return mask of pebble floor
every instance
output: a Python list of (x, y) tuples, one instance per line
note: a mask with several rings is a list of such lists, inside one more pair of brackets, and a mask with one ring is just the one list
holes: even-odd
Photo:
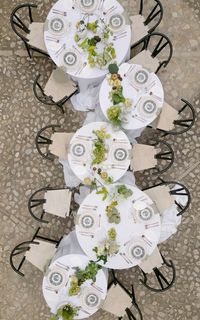
[[(50, 312), (43, 298), (41, 286), (43, 275), (36, 269), (27, 263), (24, 269), (26, 276), (22, 279), (10, 269), (9, 262), (9, 256), (12, 249), (16, 244), (31, 238), (38, 225), (30, 216), (27, 209), (27, 201), (32, 191), (47, 185), (63, 187), (64, 183), (62, 167), (58, 162), (50, 163), (41, 158), (35, 149), (34, 138), (38, 130), (47, 124), (59, 124), (67, 131), (75, 130), (80, 127), (86, 114), (74, 111), (70, 103), (66, 103), (64, 116), (56, 109), (47, 107), (36, 101), (32, 91), (32, 85), (35, 75), (39, 72), (47, 79), (50, 73), (52, 65), (51, 61), (46, 58), (35, 56), (31, 61), (27, 56), (21, 41), (14, 35), (10, 27), (9, 18), (12, 8), (24, 1), (18, 0), (0, 0), (0, 150), (0, 264), (0, 320), (45, 320), (50, 319)], [(152, 320), (200, 320), (200, 261), (199, 257), (200, 237), (199, 219), (200, 185), (200, 124), (197, 117), (196, 123), (192, 130), (181, 136), (166, 138), (175, 151), (175, 164), (162, 178), (178, 180), (186, 184), (191, 193), (192, 201), (190, 208), (185, 214), (177, 233), (161, 246), (162, 251), (165, 256), (171, 258), (176, 266), (177, 274), (176, 284), (168, 292), (161, 294), (152, 293), (142, 287), (139, 281), (139, 273), (136, 268), (118, 272), (119, 277), (126, 284), (134, 283), (137, 299), (145, 319)], [(184, 97), (194, 105), (198, 117), (200, 110), (200, 2), (196, 0), (162, 0), (164, 8), (164, 18), (158, 29), (168, 35), (173, 43), (174, 49), (173, 58), (167, 69), (159, 73), (165, 92), (165, 100), (177, 107), (180, 107), (180, 98)], [(48, 225), (42, 226), (41, 233), (58, 239), (62, 235), (72, 229), (73, 225), (72, 218), (65, 221), (52, 217)], [(35, 17), (35, 21), (43, 21), (54, 1), (46, 0), (31, 0), (39, 6)], [(140, 173), (136, 175), (138, 187), (144, 186), (156, 179), (154, 175)], [(111, 320), (116, 318), (112, 315), (99, 311), (89, 319), (102, 320)], [(132, 14), (136, 13), (135, 0), (123, 0), (121, 4)], [(148, 142), (156, 136), (147, 128), (139, 141)]]

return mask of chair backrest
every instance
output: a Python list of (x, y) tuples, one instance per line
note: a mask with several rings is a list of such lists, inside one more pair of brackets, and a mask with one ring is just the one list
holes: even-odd
[(32, 12), (32, 8), (37, 8), (37, 5), (33, 4), (29, 4), (27, 3), (25, 4), (21, 4), (15, 7), (11, 14), (10, 19), (11, 26), (14, 32), (26, 43), (29, 41), (25, 35), (29, 33), (30, 31), (27, 26), (20, 16), (21, 16), (21, 13), (27, 13), (25, 18), (27, 21), (27, 16), (30, 23), (34, 22), (33, 21)]
[(29, 212), (34, 219), (39, 222), (46, 223), (48, 223), (48, 221), (44, 219), (43, 219), (45, 212), (43, 208), (43, 206), (46, 201), (44, 198), (44, 191), (45, 193), (47, 189), (48, 191), (49, 186), (47, 186), (47, 187), (36, 190), (30, 197), (28, 201), (28, 208)]
[(182, 98), (181, 100), (184, 104), (178, 112), (179, 116), (179, 119), (175, 119), (173, 123), (174, 125), (174, 130), (168, 131), (164, 131), (166, 132), (162, 135), (165, 136), (169, 134), (173, 135), (182, 134), (186, 132), (191, 129), (195, 122), (196, 117), (196, 113), (193, 106), (186, 100)]
[(61, 217), (65, 218), (65, 217), (69, 216), (70, 212), (71, 202), (72, 195), (72, 191), (69, 189), (50, 189), (46, 191), (44, 197), (46, 201), (45, 202), (43, 206), (45, 212)]
[[(21, 276), (25, 276), (21, 269), (27, 257), (29, 256), (29, 258), (28, 258), (30, 262), (38, 261), (38, 266), (37, 263), (32, 263), (41, 270), (41, 266), (44, 266), (44, 264), (55, 251), (53, 248), (56, 248), (60, 242), (55, 240), (40, 236), (39, 234), (40, 228), (38, 228), (30, 241), (26, 241), (19, 244), (13, 249), (10, 255), (10, 263), (11, 267), (15, 272)], [(51, 250), (47, 250), (46, 244), (44, 249), (43, 243), (47, 243), (51, 245), (48, 247)], [(42, 265), (40, 259), (37, 260), (37, 251), (39, 254), (41, 258), (42, 256)], [(28, 254), (27, 252), (32, 252), (31, 248), (33, 248), (34, 252)], [(43, 249), (42, 250), (38, 250), (39, 246)], [(46, 251), (47, 251), (45, 256), (44, 256), (45, 249)], [(35, 251), (35, 246), (37, 246), (37, 248)], [(32, 258), (33, 256), (33, 260), (31, 260)]]
[(68, 155), (70, 142), (74, 134), (74, 132), (68, 132), (70, 133), (64, 132), (54, 132), (51, 137), (52, 143), (49, 147), (50, 152), (56, 156), (62, 159), (68, 159)]
[[(158, 32), (153, 32), (146, 36), (144, 40), (143, 41), (143, 46), (141, 50), (147, 50), (147, 49), (151, 51), (151, 57), (153, 58), (157, 57), (159, 61), (159, 65), (156, 71), (156, 74), (163, 66), (164, 68), (167, 66), (171, 59), (173, 54), (173, 46), (170, 40), (165, 34)], [(160, 56), (159, 58), (159, 54), (161, 54), (162, 52), (162, 57)], [(164, 58), (162, 58), (166, 56), (168, 57)]]
[(49, 125), (44, 127), (40, 130), (39, 130), (36, 136), (35, 141), (36, 147), (40, 155), (44, 158), (52, 161), (54, 160), (54, 156), (50, 153), (49, 146), (51, 143), (52, 145), (52, 141), (50, 138), (52, 134), (52, 133), (56, 132), (56, 128), (60, 128), (60, 125)]
[(160, 178), (158, 178), (161, 182), (153, 186), (143, 189), (144, 192), (145, 190), (148, 194), (148, 190), (151, 191), (151, 189), (162, 186), (168, 187), (169, 191), (169, 193), (173, 198), (177, 208), (178, 214), (177, 212), (177, 216), (179, 216), (183, 214), (188, 208), (191, 202), (191, 196), (189, 191), (187, 187), (181, 183), (180, 182), (172, 181), (165, 181), (159, 177)]
[[(128, 290), (117, 278), (114, 270), (111, 270), (112, 278), (112, 279), (108, 286), (108, 292), (107, 297), (103, 306), (103, 309), (113, 314), (118, 316), (119, 319), (122, 319), (125, 314), (129, 317), (127, 318), (133, 320), (140, 319), (138, 320), (143, 320), (143, 317), (140, 309), (137, 303), (134, 290), (133, 285), (131, 285), (131, 291)], [(133, 310), (134, 307), (134, 313), (130, 310), (130, 306)]]
[(33, 83), (33, 91), (36, 98), (42, 103), (48, 105), (55, 105), (57, 104), (53, 101), (52, 97), (47, 96), (44, 92), (44, 89), (43, 89), (41, 84), (39, 83), (39, 79), (41, 76), (41, 74), (38, 74), (35, 79)]
[[(154, 5), (153, 7), (145, 19), (144, 25), (150, 25), (149, 32), (150, 33), (152, 33), (160, 23), (163, 17), (163, 8), (162, 3), (158, 0), (154, 0)], [(144, 13), (144, 0), (140, 0), (140, 5), (139, 14), (143, 15)]]
[[(148, 274), (146, 273), (141, 269), (144, 278), (139, 280), (145, 287), (154, 292), (163, 292), (171, 288), (173, 285), (175, 281), (176, 277), (176, 272), (174, 264), (173, 264), (172, 260), (166, 261), (164, 257), (162, 255), (163, 263), (162, 267), (158, 269), (156, 266), (153, 270), (154, 276), (152, 279), (152, 274)], [(165, 268), (168, 272), (167, 276), (163, 273), (162, 273), (160, 269), (165, 267)]]
[(157, 159), (157, 164), (154, 169), (155, 169), (155, 172), (152, 174), (160, 174), (166, 172), (172, 165), (174, 161), (174, 152), (171, 146), (166, 142), (158, 140), (154, 145), (157, 150), (161, 149), (159, 150), (157, 154), (156, 152), (155, 158)]

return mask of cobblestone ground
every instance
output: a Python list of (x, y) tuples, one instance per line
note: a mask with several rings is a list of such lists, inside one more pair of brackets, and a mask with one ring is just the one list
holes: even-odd
[[(0, 191), (1, 195), (0, 208), (1, 217), (0, 222), (0, 320), (27, 320), (50, 319), (50, 313), (43, 298), (41, 289), (42, 279), (42, 274), (27, 263), (25, 268), (26, 278), (20, 278), (9, 267), (9, 255), (13, 247), (19, 242), (30, 239), (38, 225), (29, 215), (27, 209), (27, 200), (32, 191), (40, 187), (48, 185), (64, 187), (62, 167), (57, 162), (50, 163), (42, 159), (36, 151), (34, 144), (34, 138), (37, 131), (44, 125), (59, 123), (68, 131), (75, 130), (80, 127), (85, 115), (74, 111), (69, 102), (66, 106), (64, 117), (56, 108), (49, 109), (35, 100), (32, 90), (32, 83), (37, 71), (47, 78), (51, 69), (51, 62), (44, 58), (35, 57), (30, 61), (21, 43), (12, 32), (9, 22), (9, 17), (12, 7), (24, 1), (18, 0), (0, 0), (0, 73), (0, 155)], [(127, 271), (120, 272), (119, 276), (127, 283), (134, 282), (137, 296), (145, 319), (152, 320), (200, 320), (200, 281), (199, 273), (200, 269), (199, 250), (200, 241), (199, 220), (200, 182), (199, 178), (200, 166), (200, 126), (198, 121), (190, 132), (179, 137), (167, 138), (175, 150), (175, 164), (164, 177), (182, 181), (190, 189), (192, 198), (192, 205), (183, 218), (177, 233), (169, 240), (161, 246), (163, 253), (174, 261), (177, 271), (177, 278), (176, 285), (170, 290), (163, 294), (153, 294), (143, 288), (138, 281), (139, 277), (138, 271), (134, 269)], [(163, 20), (158, 30), (168, 34), (174, 45), (174, 55), (172, 61), (165, 71), (159, 74), (165, 90), (165, 96), (167, 101), (178, 107), (180, 98), (184, 97), (192, 102), (198, 115), (200, 111), (199, 89), (200, 77), (200, 6), (198, 0), (162, 0), (165, 12)], [(73, 224), (72, 220), (65, 221), (52, 218), (50, 223), (41, 229), (42, 234), (58, 238), (65, 232), (69, 231)], [(47, 13), (52, 4), (51, 0), (33, 0), (32, 3), (38, 4), (38, 21), (44, 21)], [(136, 177), (138, 186), (144, 186), (156, 177), (140, 174)], [(130, 14), (135, 12), (134, 0), (121, 1)], [(100, 311), (90, 319), (115, 319), (110, 315)], [(150, 141), (152, 134), (147, 128), (142, 137), (142, 141)]]

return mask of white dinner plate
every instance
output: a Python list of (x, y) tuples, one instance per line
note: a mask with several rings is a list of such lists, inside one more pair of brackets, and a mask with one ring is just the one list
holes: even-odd
[(123, 16), (119, 13), (115, 13), (110, 16), (109, 15), (108, 21), (109, 29), (110, 27), (111, 31), (115, 32), (119, 32), (120, 31), (124, 28), (125, 24), (125, 20)]
[(145, 247), (142, 242), (141, 243), (138, 239), (138, 241), (134, 241), (134, 240), (128, 245), (127, 246), (127, 253), (130, 259), (143, 260), (146, 256), (146, 252)]
[(81, 66), (82, 60), (80, 55), (73, 49), (68, 49), (64, 50), (60, 58), (60, 65), (66, 68), (67, 70), (72, 71), (78, 70)]
[(95, 213), (89, 212), (89, 211), (81, 214), (78, 218), (78, 219), (77, 223), (82, 232), (83, 231), (90, 232), (96, 230), (98, 227), (99, 220), (99, 216)]
[(54, 266), (48, 273), (47, 278), (48, 285), (53, 288), (58, 289), (62, 287), (66, 284), (67, 281), (69, 276), (67, 271), (65, 271), (58, 267)]
[(148, 86), (151, 80), (151, 74), (148, 72), (149, 71), (143, 68), (139, 68), (141, 69), (134, 69), (131, 73), (129, 77), (132, 84), (137, 87), (140, 88), (144, 87), (144, 88)]
[(120, 145), (117, 144), (110, 149), (108, 159), (110, 158), (111, 162), (116, 163), (120, 165), (121, 164), (123, 165), (129, 161), (130, 157), (130, 151), (126, 146), (122, 144)]
[(49, 33), (50, 33), (57, 36), (61, 36), (65, 34), (68, 30), (69, 28), (69, 24), (66, 19), (63, 18), (59, 16), (55, 16), (51, 18), (48, 22), (48, 29)]
[(97, 290), (89, 288), (84, 288), (82, 292), (81, 291), (80, 299), (80, 303), (82, 308), (88, 310), (86, 309), (91, 310), (97, 309), (100, 307), (102, 300), (100, 292), (97, 292)]
[(150, 96), (145, 96), (141, 98), (137, 105), (137, 109), (141, 116), (150, 117), (154, 117), (152, 116), (158, 115), (158, 114), (160, 110), (159, 106), (159, 102), (157, 100)]
[(136, 219), (137, 219), (142, 222), (143, 222), (143, 223), (148, 221), (148, 222), (152, 219), (154, 215), (154, 211), (152, 207), (148, 206), (144, 207), (146, 208), (140, 210), (136, 210)]
[(76, 3), (76, 4), (82, 12), (89, 13), (91, 13), (95, 11), (99, 5), (100, 0), (77, 0)]

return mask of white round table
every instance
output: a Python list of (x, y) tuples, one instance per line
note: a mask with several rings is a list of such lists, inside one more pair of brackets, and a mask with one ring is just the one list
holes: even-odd
[(70, 285), (70, 277), (73, 276), (75, 270), (72, 268), (79, 267), (83, 270), (89, 262), (89, 259), (85, 255), (77, 254), (69, 254), (59, 258), (52, 263), (49, 267), (49, 272), (52, 270), (59, 271), (66, 274), (69, 279), (65, 285), (57, 290), (55, 290), (55, 287), (50, 286), (46, 275), (43, 279), (43, 294), (46, 301), (51, 310), (52, 313), (56, 313), (57, 309), (62, 305), (69, 303), (76, 307), (80, 307), (82, 308), (78, 311), (78, 315), (73, 319), (81, 319), (86, 318), (95, 313), (99, 309), (95, 308), (87, 308), (82, 306), (81, 299), (82, 295), (85, 295), (86, 290), (88, 292), (97, 294), (100, 299), (103, 300), (105, 299), (107, 291), (107, 279), (105, 274), (103, 270), (99, 270), (96, 279), (94, 286), (92, 284), (92, 280), (88, 280), (84, 282), (81, 286), (81, 291), (79, 295), (75, 296), (69, 296), (68, 293)]
[[(73, 80), (78, 82), (80, 93), (72, 98), (72, 102), (77, 110), (85, 111), (89, 108), (94, 108), (96, 102), (98, 101), (95, 88), (103, 79), (108, 71), (108, 68), (100, 69), (96, 67), (91, 68), (88, 63), (87, 54), (82, 51), (77, 45), (74, 38), (76, 31), (76, 23), (82, 19), (85, 14), (75, 5), (74, 5), (76, 1), (70, 0), (58, 0), (52, 7), (48, 15), (45, 23), (44, 36), (45, 44), (48, 52), (53, 61), (58, 67), (62, 67), (63, 63), (61, 58), (65, 45), (65, 49), (73, 48), (77, 54), (81, 55), (81, 66), (78, 70), (72, 71), (68, 71)], [(119, 38), (113, 38), (118, 34), (110, 35), (110, 42), (113, 42), (116, 54), (116, 60), (119, 65), (129, 57), (131, 37), (131, 30), (129, 18), (126, 18), (126, 23), (123, 29), (118, 32), (120, 35), (124, 32), (123, 36), (119, 36)], [(102, 2), (93, 13), (89, 15), (89, 21), (93, 22), (97, 19), (104, 19), (106, 23), (111, 13), (122, 13), (126, 16), (124, 9), (118, 1), (114, 0), (106, 0)], [(58, 36), (52, 33), (48, 26), (51, 20), (56, 17), (58, 17), (67, 22), (70, 26), (68, 31)], [(116, 9), (107, 11), (113, 7)], [(89, 94), (94, 97), (88, 97)], [(103, 12), (107, 12), (106, 16)], [(83, 63), (87, 63), (86, 67)], [(100, 6), (103, 2), (103, 7)]]
[[(78, 241), (83, 250), (91, 260), (97, 261), (96, 255), (92, 248), (98, 247), (98, 245), (107, 238), (107, 231), (111, 228), (115, 228), (117, 234), (117, 238), (116, 240), (119, 246), (119, 250), (117, 254), (109, 257), (107, 263), (105, 264), (101, 261), (97, 262), (108, 268), (119, 269), (124, 269), (133, 267), (141, 263), (142, 259), (135, 258), (130, 256), (130, 250), (135, 246), (141, 245), (144, 250), (145, 254), (144, 258), (151, 254), (157, 245), (159, 240), (161, 227), (160, 222), (160, 216), (157, 209), (150, 198), (143, 192), (136, 187), (128, 185), (125, 185), (134, 192), (128, 199), (118, 199), (118, 203), (117, 208), (120, 213), (121, 219), (120, 224), (109, 223), (105, 208), (110, 204), (111, 200), (109, 196), (104, 202), (102, 199), (102, 195), (98, 194), (94, 191), (85, 198), (80, 207), (77, 214), (76, 224), (76, 228), (75, 228)], [(153, 215), (149, 221), (144, 221), (138, 220), (134, 206), (139, 199), (145, 206), (153, 208)], [(91, 212), (94, 220), (94, 225), (92, 231), (88, 228), (83, 228), (81, 217), (87, 215), (91, 215)], [(110, 195), (117, 184), (107, 187)]]
[[(95, 177), (100, 183), (104, 184), (104, 181), (98, 173), (98, 169), (102, 170), (102, 171), (107, 173), (109, 177), (116, 181), (120, 179), (126, 172), (130, 164), (130, 155), (131, 145), (127, 137), (123, 131), (114, 131), (112, 127), (109, 123), (103, 122), (94, 122), (80, 128), (74, 135), (71, 140), (69, 148), (68, 161), (71, 168), (75, 175), (82, 181), (86, 178), (94, 179)], [(92, 165), (92, 159), (93, 141), (96, 137), (93, 132), (95, 130), (99, 130), (102, 128), (106, 128), (106, 133), (110, 134), (110, 138), (105, 141), (108, 152), (105, 161), (98, 165)], [(77, 148), (81, 148), (81, 152), (83, 149), (83, 156), (75, 155)], [(124, 158), (116, 159), (116, 154), (119, 155), (121, 151)]]
[[(143, 128), (150, 124), (158, 115), (163, 105), (164, 101), (164, 93), (162, 85), (158, 77), (155, 73), (147, 71), (149, 76), (149, 79), (147, 83), (143, 85), (138, 85), (138, 87), (132, 83), (131, 79), (141, 70), (146, 70), (139, 65), (132, 65), (127, 63), (123, 63), (119, 68), (119, 73), (122, 78), (122, 84), (124, 97), (132, 100), (132, 105), (130, 113), (126, 114), (127, 121), (122, 125), (124, 129), (129, 130), (135, 130)], [(107, 109), (113, 105), (109, 96), (109, 93), (112, 89), (111, 85), (109, 84), (108, 79), (111, 75), (107, 75), (107, 76), (102, 83), (99, 96), (100, 104), (103, 114), (108, 120), (107, 113)], [(140, 111), (141, 104), (153, 99), (153, 100), (156, 105), (157, 110), (151, 114), (146, 114)]]

